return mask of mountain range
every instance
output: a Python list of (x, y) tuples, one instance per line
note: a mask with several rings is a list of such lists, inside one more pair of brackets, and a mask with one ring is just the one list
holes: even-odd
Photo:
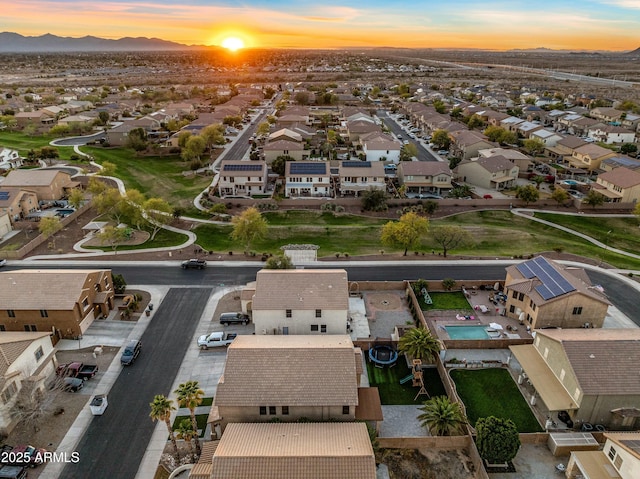
[(100, 51), (104, 52), (113, 51), (169, 51), (202, 49), (213, 48), (200, 45), (186, 45), (156, 38), (136, 37), (127, 37), (114, 40), (90, 36), (78, 38), (64, 37), (48, 34), (37, 36), (25, 36), (11, 32), (0, 32), (0, 53), (55, 52), (95, 52)]

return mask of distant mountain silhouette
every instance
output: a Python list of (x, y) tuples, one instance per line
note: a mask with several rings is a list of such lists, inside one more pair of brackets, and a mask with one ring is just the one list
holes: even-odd
[(625, 53), (625, 55), (632, 56), (636, 56), (640, 57), (640, 47), (632, 51)]
[(25, 36), (11, 32), (1, 32), (0, 37), (0, 53), (51, 52), (120, 51), (147, 51), (188, 50), (210, 48), (205, 46), (190, 46), (155, 38), (138, 37), (138, 38), (127, 37), (115, 40), (99, 38), (92, 36), (87, 36), (80, 38), (62, 37), (50, 34), (38, 36)]

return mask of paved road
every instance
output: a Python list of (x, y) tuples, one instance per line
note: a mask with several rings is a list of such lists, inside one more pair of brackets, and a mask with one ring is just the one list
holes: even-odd
[(60, 477), (67, 479), (94, 479), (131, 478), (135, 477), (156, 424), (149, 417), (149, 404), (156, 394), (168, 395), (193, 336), (200, 317), (212, 292), (211, 288), (173, 289), (169, 291), (142, 337), (143, 350), (133, 365), (123, 369), (108, 395), (109, 406), (104, 415), (94, 417), (77, 448), (81, 459), (79, 463), (66, 466)]
[(100, 132), (87, 136), (73, 137), (57, 139), (51, 142), (52, 145), (57, 146), (81, 146), (86, 144), (90, 141), (98, 140), (102, 138), (106, 138), (106, 132)]
[(389, 117), (386, 111), (382, 110), (378, 110), (377, 115), (390, 130), (397, 136), (407, 140), (416, 145), (418, 151), (418, 155), (417, 157), (419, 161), (442, 161), (442, 158), (439, 157), (431, 152), (418, 141), (409, 138), (407, 132), (403, 130), (395, 120)]

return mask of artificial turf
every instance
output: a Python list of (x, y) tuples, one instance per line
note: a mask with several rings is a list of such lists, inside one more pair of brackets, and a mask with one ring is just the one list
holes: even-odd
[[(412, 386), (412, 380), (401, 385), (400, 380), (405, 377), (411, 375), (411, 370), (406, 364), (402, 356), (396, 365), (392, 367), (377, 368), (371, 363), (367, 361), (367, 366), (369, 381), (371, 387), (378, 387), (382, 405), (415, 405), (420, 404), (429, 398), (423, 395), (414, 400), (420, 388)], [(423, 376), (426, 390), (431, 397), (442, 395), (447, 395), (436, 368), (423, 368)]]

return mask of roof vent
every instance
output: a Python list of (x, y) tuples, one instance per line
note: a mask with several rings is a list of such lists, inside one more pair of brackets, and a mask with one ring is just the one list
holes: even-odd
[(589, 358), (594, 359), (595, 359), (595, 355), (594, 354), (590, 354), (589, 357)]

